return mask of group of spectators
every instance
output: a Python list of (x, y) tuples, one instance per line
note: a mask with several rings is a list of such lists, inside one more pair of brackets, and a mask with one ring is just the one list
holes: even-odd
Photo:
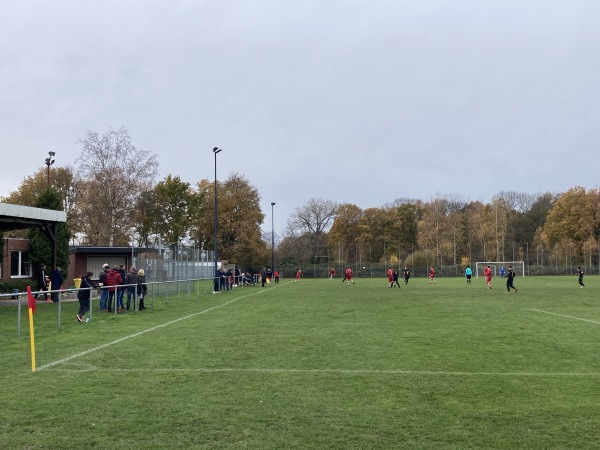
[(279, 279), (280, 277), (279, 273), (279, 269), (276, 268), (273, 270), (270, 269), (272, 268), (264, 267), (261, 270), (260, 274), (261, 280), (261, 285), (263, 288), (266, 284), (270, 284), (273, 279), (274, 283), (279, 283)]
[[(218, 293), (231, 290), (235, 287), (242, 286), (254, 286), (257, 282), (254, 276), (249, 272), (243, 272), (237, 267), (226, 270), (220, 267), (216, 272), (213, 282), (213, 293)], [(261, 284), (263, 287), (274, 279), (275, 284), (279, 282), (279, 269), (272, 270), (266, 267), (262, 267), (259, 275)]]
[[(104, 264), (96, 286), (91, 279), (94, 273), (90, 272), (85, 273), (81, 278), (80, 290), (78, 292), (78, 297), (80, 304), (80, 309), (76, 317), (78, 321), (83, 322), (83, 317), (89, 309), (90, 296), (92, 288), (101, 288), (100, 305), (100, 311), (113, 312), (113, 300), (115, 300), (114, 308), (118, 311), (129, 311), (133, 303), (135, 309), (135, 300), (137, 295), (139, 299), (138, 310), (145, 310), (144, 299), (147, 293), (147, 288), (144, 269), (138, 269), (133, 265), (128, 272), (125, 272), (125, 265), (116, 265), (111, 268), (108, 264)], [(125, 292), (127, 292), (127, 302), (125, 307), (124, 300)]]
[(230, 268), (226, 270), (224, 268), (220, 268), (216, 271), (213, 283), (213, 294), (231, 290), (235, 287), (242, 286), (252, 286), (256, 284), (253, 275), (249, 272), (242, 272), (239, 267), (235, 267), (234, 269)]

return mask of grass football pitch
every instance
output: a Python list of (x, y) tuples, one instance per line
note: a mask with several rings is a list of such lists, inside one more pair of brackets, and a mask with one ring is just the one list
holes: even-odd
[(206, 286), (198, 286), (188, 295), (155, 296), (153, 309), (117, 315), (96, 313), (89, 324), (75, 321), (76, 303), (62, 303), (63, 322), (59, 331), (55, 304), (40, 304), (34, 317), (37, 371), (32, 374), (27, 316), (23, 313), (21, 338), (16, 336), (16, 307), (0, 307), (1, 358), (0, 447), (8, 449), (245, 449), (468, 449), (597, 448), (600, 444), (600, 276), (586, 276), (586, 289), (579, 289), (576, 277), (516, 277), (517, 294), (505, 294), (504, 281), (495, 277), (493, 290), (487, 289), (481, 277), (468, 286), (463, 278), (439, 278), (433, 286), (420, 277), (399, 288), (387, 288), (385, 279), (357, 279), (355, 286), (327, 280), (282, 281), (278, 286), (240, 288), (214, 296)]

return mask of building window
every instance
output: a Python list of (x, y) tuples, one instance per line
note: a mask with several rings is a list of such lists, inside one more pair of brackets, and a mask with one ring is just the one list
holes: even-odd
[(11, 278), (28, 278), (32, 276), (32, 269), (30, 260), (29, 255), (27, 251), (13, 250), (11, 252)]

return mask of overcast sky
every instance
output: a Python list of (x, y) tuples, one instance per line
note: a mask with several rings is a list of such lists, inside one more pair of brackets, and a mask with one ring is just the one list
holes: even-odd
[(354, 203), (362, 208), (377, 207), (402, 196), (427, 201), (438, 195), (461, 193), (466, 199), (488, 201), (500, 191), (563, 192), (574, 186), (597, 187), (600, 131), (600, 3), (596, 0), (370, 0), (358, 1), (268, 0), (70, 1), (2, 0), (0, 4), (0, 146), (2, 154), (0, 196), (18, 189), (23, 179), (43, 167), (49, 150), (56, 151), (56, 165), (76, 166), (81, 149), (77, 142), (89, 129), (102, 134), (111, 127), (128, 129), (134, 145), (159, 155), (160, 180), (170, 173), (192, 183), (214, 177), (213, 146), (224, 149), (218, 156), (218, 179), (239, 171), (260, 191), (267, 230), (271, 227), (271, 202), (275, 201), (275, 230), (280, 235), (292, 210), (315, 198)]

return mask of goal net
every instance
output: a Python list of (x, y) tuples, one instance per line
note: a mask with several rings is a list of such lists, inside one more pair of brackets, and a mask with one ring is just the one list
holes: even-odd
[(483, 276), (483, 272), (485, 267), (489, 265), (492, 270), (493, 276), (503, 276), (502, 270), (504, 274), (508, 271), (508, 267), (511, 266), (517, 276), (525, 276), (525, 268), (524, 261), (506, 261), (502, 262), (488, 261), (481, 262), (476, 262), (475, 271), (475, 277)]

